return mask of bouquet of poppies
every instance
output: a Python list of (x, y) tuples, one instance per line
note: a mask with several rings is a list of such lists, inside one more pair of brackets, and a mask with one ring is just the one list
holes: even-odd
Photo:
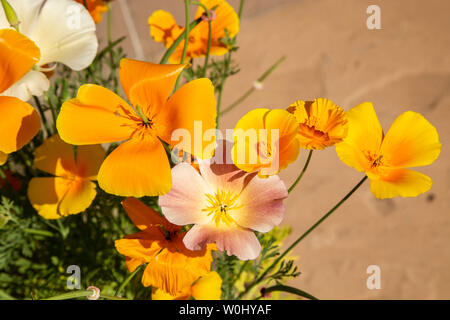
[[(399, 115), (385, 134), (372, 104), (367, 101), (351, 108), (342, 108), (329, 99), (299, 100), (281, 109), (257, 108), (243, 115), (233, 128), (219, 129), (221, 117), (244, 102), (285, 59), (281, 57), (235, 102), (223, 109), (222, 102), (225, 81), (240, 71), (232, 56), (238, 49), (239, 24), (245, 1), (241, 0), (239, 8), (234, 8), (224, 0), (184, 0), (186, 17), (180, 24), (164, 8), (149, 14), (148, 25), (151, 38), (166, 48), (160, 61), (142, 61), (127, 58), (121, 45), (124, 38), (112, 39), (110, 31), (106, 43), (100, 48), (95, 26), (106, 15), (109, 31), (112, 25), (111, 2), (102, 0), (1, 0), (0, 25), (0, 298), (5, 299), (222, 299), (315, 298), (312, 294), (289, 285), (289, 281), (300, 274), (291, 250), (322, 223), (368, 179), (375, 198), (413, 197), (428, 191), (432, 184), (431, 178), (410, 168), (430, 165), (439, 155), (441, 146), (436, 129), (419, 113), (408, 111)], [(287, 247), (283, 242), (291, 230), (281, 226), (285, 212), (284, 200), (295, 192), (310, 163), (313, 153), (334, 146), (341, 161), (361, 173), (361, 180), (333, 207)], [(292, 186), (286, 186), (277, 174), (299, 158), (305, 156), (303, 168)]]

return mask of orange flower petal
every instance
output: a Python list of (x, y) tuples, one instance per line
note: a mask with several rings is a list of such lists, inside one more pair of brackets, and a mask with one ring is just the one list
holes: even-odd
[[(136, 234), (127, 236), (126, 238), (115, 241), (115, 246), (117, 250), (120, 254), (124, 255), (129, 258), (139, 260), (145, 262), (150, 262), (155, 255), (163, 249), (162, 245), (165, 243), (165, 238), (161, 232), (155, 232), (155, 229), (144, 232), (140, 232)], [(132, 263), (136, 264), (137, 262)]]
[(148, 22), (150, 29), (150, 34), (156, 42), (163, 42), (166, 47), (169, 48), (182, 32), (183, 32), (184, 28), (178, 26), (175, 20), (172, 15), (168, 12), (163, 10), (157, 10), (148, 18)]
[[(214, 88), (210, 80), (205, 78), (201, 78), (190, 82), (184, 85), (171, 96), (166, 105), (161, 111), (158, 117), (157, 121), (166, 125), (158, 134), (163, 140), (172, 145), (199, 158), (211, 158), (214, 150), (210, 146), (215, 140), (215, 130), (217, 113), (216, 108), (216, 101), (214, 93)], [(177, 131), (181, 134), (182, 139), (176, 134)]]
[(75, 161), (74, 147), (62, 141), (58, 135), (54, 135), (44, 141), (42, 145), (36, 149), (36, 153), (34, 163), (35, 167), (41, 170), (54, 175), (62, 177), (67, 176), (76, 176), (95, 180), (99, 168), (105, 157), (105, 152), (100, 145), (84, 146), (77, 147)]
[(32, 139), (38, 132), (40, 128), (40, 118), (38, 114), (31, 105), (20, 100), (20, 99), (12, 97), (1, 96), (0, 99), (0, 123), (0, 151), (4, 153), (11, 153), (20, 149)]
[(135, 225), (135, 226), (141, 230), (145, 230), (150, 227), (157, 226), (163, 226), (167, 231), (172, 232), (181, 228), (174, 225), (169, 222), (160, 214), (150, 207), (145, 204), (141, 201), (133, 197), (129, 197), (121, 203), (129, 217)]
[[(120, 63), (119, 72), (120, 80), (125, 93), (129, 100), (134, 105), (137, 103), (143, 103), (142, 99), (136, 101), (138, 95), (136, 93), (133, 97), (130, 91), (133, 86), (144, 80), (151, 80), (155, 81), (150, 88), (157, 86), (159, 91), (165, 95), (165, 100), (170, 94), (177, 78), (186, 65), (165, 65), (155, 64), (147, 62), (123, 58)], [(141, 87), (139, 95), (143, 94)], [(142, 105), (140, 107), (148, 107)]]
[(96, 188), (95, 184), (87, 180), (73, 180), (57, 177), (52, 178), (34, 178), (30, 181), (28, 189), (28, 197), (31, 203), (41, 216), (47, 219), (58, 219), (65, 216), (82, 212), (91, 204), (96, 195)]
[(6, 162), (8, 158), (8, 154), (4, 153), (0, 151), (0, 166), (6, 163)]
[(23, 77), (40, 59), (40, 51), (36, 44), (28, 38), (20, 33), (11, 29), (0, 29), (0, 94)]
[(166, 193), (170, 190), (172, 183), (171, 171), (168, 159), (164, 148), (162, 144), (158, 139), (151, 137), (146, 137), (142, 138), (133, 138), (121, 144), (106, 158), (101, 167), (98, 176), (98, 181), (101, 188), (109, 193), (122, 196), (131, 196), (138, 197), (160, 195)]
[(65, 216), (71, 214), (75, 214), (80, 213), (84, 211), (89, 207), (96, 196), (96, 185), (92, 182), (88, 180), (74, 180), (71, 184), (67, 191), (67, 192), (59, 204), (58, 209), (59, 214)]
[(126, 115), (134, 114), (134, 110), (122, 99), (118, 95), (107, 89), (97, 85), (88, 84), (80, 87), (77, 94), (77, 97), (64, 103), (57, 120), (57, 128), (62, 140), (68, 143), (78, 145), (107, 143), (125, 140), (131, 136), (135, 123)]

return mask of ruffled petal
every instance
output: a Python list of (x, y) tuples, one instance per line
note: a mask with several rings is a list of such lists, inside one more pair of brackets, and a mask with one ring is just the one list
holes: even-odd
[[(200, 2), (209, 9), (218, 6), (215, 10), (216, 16), (218, 17), (211, 22), (211, 35), (212, 39), (218, 40), (226, 36), (225, 29), (230, 38), (234, 38), (238, 34), (239, 30), (239, 18), (232, 6), (228, 4), (225, 0), (203, 0)], [(208, 23), (202, 21), (198, 26), (199, 29), (202, 29), (201, 35), (206, 39), (208, 39)], [(199, 6), (196, 13), (196, 18), (201, 17), (205, 10), (200, 6)]]
[(38, 132), (40, 128), (40, 118), (38, 114), (31, 105), (13, 97), (8, 97), (2, 96), (0, 99), (0, 120), (0, 151), (4, 153), (11, 153), (20, 149), (32, 139)]
[(426, 175), (419, 172), (407, 169), (400, 169), (398, 170), (394, 169), (392, 170), (386, 170), (385, 175), (381, 178), (377, 176), (368, 175), (370, 180), (370, 184), (371, 190), (375, 197), (379, 199), (393, 198), (398, 196), (405, 197), (415, 197), (427, 191), (432, 187), (432, 179)]
[(214, 88), (210, 80), (205, 78), (201, 78), (192, 81), (184, 85), (170, 97), (165, 107), (161, 111), (158, 117), (157, 121), (165, 126), (158, 134), (163, 140), (172, 145), (199, 158), (203, 159), (212, 157), (214, 149), (209, 146), (215, 144), (215, 132), (217, 112), (216, 109), (216, 101), (214, 93)]
[(336, 151), (341, 161), (359, 171), (367, 171), (371, 169), (372, 163), (369, 161), (368, 156), (378, 154), (380, 149), (383, 137), (383, 132), (380, 124), (372, 104), (369, 102), (365, 102), (353, 108), (347, 112), (348, 128), (347, 136), (344, 141), (336, 145)]
[(158, 139), (151, 137), (139, 137), (128, 140), (120, 145), (106, 158), (101, 167), (98, 176), (98, 181), (101, 188), (109, 193), (122, 196), (130, 196), (137, 197), (162, 195), (170, 191), (172, 183), (172, 179), (169, 162), (164, 148), (162, 144)]
[(178, 225), (197, 224), (205, 223), (210, 220), (202, 209), (206, 208), (207, 204), (205, 193), (208, 193), (208, 187), (203, 179), (195, 169), (190, 165), (186, 163), (181, 163), (172, 168), (172, 189), (166, 194), (159, 197), (159, 204), (165, 217), (171, 222)]
[(404, 168), (409, 167), (415, 167), (428, 165), (434, 162), (440, 154), (441, 146), (436, 128), (432, 125), (419, 113), (409, 111), (400, 115), (394, 122), (384, 138), (381, 148), (381, 153), (383, 156), (383, 162), (390, 167)]
[[(143, 103), (142, 99), (137, 99), (140, 97), (136, 93), (132, 96), (130, 91), (135, 85), (144, 80), (150, 80), (154, 81), (149, 86), (150, 90), (156, 86), (161, 96), (165, 96), (164, 101), (168, 98), (179, 75), (186, 65), (163, 65), (130, 59), (125, 58), (121, 60), (119, 70), (119, 75), (122, 86), (126, 95), (132, 104), (139, 103)], [(142, 88), (138, 93), (142, 97)]]
[(283, 182), (277, 175), (266, 178), (253, 177), (247, 185), (240, 195), (238, 201), (237, 208), (228, 212), (238, 225), (261, 232), (268, 232), (275, 226), (280, 224), (284, 216), (285, 208), (283, 201), (288, 195), (287, 189)]
[(16, 97), (24, 101), (28, 101), (34, 96), (41, 96), (49, 89), (50, 85), (50, 81), (44, 73), (38, 71), (32, 70), (27, 73), (27, 74), (5, 91), (1, 95), (7, 96)]
[(94, 22), (86, 8), (82, 5), (71, 0), (46, 0), (42, 5), (30, 28), (28, 35), (31, 39), (35, 41), (41, 51), (41, 58), (39, 65), (43, 65), (54, 62), (59, 62), (64, 64), (74, 70), (81, 70), (89, 66), (95, 58), (97, 52), (98, 44), (96, 33), (96, 27)]
[(215, 242), (219, 251), (226, 251), (228, 255), (236, 255), (241, 260), (252, 260), (257, 258), (261, 251), (261, 246), (253, 231), (236, 226), (227, 228), (216, 228), (215, 225), (194, 225), (187, 233), (183, 240), (186, 247), (190, 250), (200, 250), (205, 247), (206, 244)]
[(9, 29), (0, 29), (0, 93), (4, 92), (7, 89), (23, 77), (40, 59), (40, 51), (36, 44), (28, 38), (15, 30)]
[(88, 84), (80, 87), (76, 98), (68, 101), (63, 104), (57, 120), (57, 129), (62, 139), (68, 143), (76, 145), (108, 143), (125, 140), (131, 137), (136, 123), (128, 116), (134, 114), (133, 110), (126, 102), (113, 92), (107, 89), (97, 85)]

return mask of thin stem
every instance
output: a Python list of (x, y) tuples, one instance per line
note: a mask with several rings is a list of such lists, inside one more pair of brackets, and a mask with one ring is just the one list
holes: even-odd
[[(253, 86), (245, 92), (245, 93), (229, 106), (222, 111), (220, 115), (223, 115), (230, 111), (240, 104), (246, 99), (256, 90), (254, 86)], [(258, 78), (256, 82), (262, 84), (265, 79), (286, 59), (285, 55), (278, 60)]]
[(224, 68), (222, 76), (221, 82), (218, 89), (217, 108), (216, 128), (219, 128), (219, 124), (220, 116), (222, 115), (221, 110), (221, 106), (223, 91), (224, 87), (227, 77), (229, 67), (231, 60), (231, 52), (229, 52), (225, 55), (224, 60)]
[(206, 53), (205, 58), (203, 69), (203, 76), (206, 76), (209, 59), (210, 51), (212, 40), (211, 34), (212, 32), (211, 25), (211, 21), (208, 21), (208, 40), (207, 49)]
[(138, 267), (124, 280), (124, 281), (115, 292), (115, 296), (118, 296), (120, 293), (125, 287), (133, 278), (139, 271), (142, 267), (142, 265)]
[[(186, 58), (187, 50), (189, 43), (190, 24), (189, 19), (190, 19), (190, 15), (189, 8), (190, 2), (189, 0), (185, 0), (185, 26), (184, 41), (184, 45), (182, 54), (180, 62), (180, 64), (184, 64)], [(174, 91), (176, 91), (179, 87), (179, 83), (182, 76), (183, 70), (178, 77), (175, 84)]]
[(52, 134), (49, 127), (47, 119), (43, 110), (42, 106), (38, 97), (34, 96), (33, 95), (34, 100), (40, 114), (42, 120), (44, 124), (44, 127), (47, 133), (47, 135), (49, 138)]
[(296, 186), (302, 178), (307, 169), (311, 159), (313, 152), (313, 150), (310, 150), (308, 156), (308, 157), (302, 170), (300, 174), (296, 180), (291, 186), (288, 190), (288, 193), (292, 192), (292, 191)]
[(241, 0), (240, 3), (238, 14), (239, 19), (241, 19), (242, 14), (245, 2), (245, 0)]
[(80, 291), (76, 291), (63, 294), (47, 298), (41, 300), (65, 300), (77, 298), (81, 297), (85, 297), (90, 296), (94, 294), (94, 291), (92, 290), (78, 290)]
[(360, 182), (356, 186), (352, 188), (350, 192), (345, 195), (340, 201), (321, 218), (312, 226), (304, 233), (291, 244), (258, 278), (254, 281), (239, 295), (238, 299), (243, 297), (247, 292), (257, 284), (261, 282), (265, 277), (284, 257), (299, 243), (315, 229), (323, 222), (338, 208), (363, 184), (367, 178), (365, 175)]
[(51, 232), (43, 230), (32, 229), (30, 228), (27, 228), (23, 229), (25, 233), (27, 233), (40, 236), (50, 237), (54, 237), (54, 234)]

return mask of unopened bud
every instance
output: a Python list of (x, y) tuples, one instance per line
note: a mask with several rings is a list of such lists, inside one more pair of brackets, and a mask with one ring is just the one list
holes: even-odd
[(215, 20), (217, 17), (217, 13), (213, 10), (209, 10), (209, 15), (205, 12), (203, 13), (201, 17), (203, 21), (207, 22)]
[(6, 17), (11, 26), (12, 27), (16, 29), (18, 31), (19, 24), (20, 22), (19, 21), (16, 13), (12, 6), (11, 6), (7, 0), (1, 0), (1, 1), (5, 14)]
[(253, 84), (253, 88), (257, 90), (262, 90), (263, 88), (263, 83), (259, 81), (255, 81)]

